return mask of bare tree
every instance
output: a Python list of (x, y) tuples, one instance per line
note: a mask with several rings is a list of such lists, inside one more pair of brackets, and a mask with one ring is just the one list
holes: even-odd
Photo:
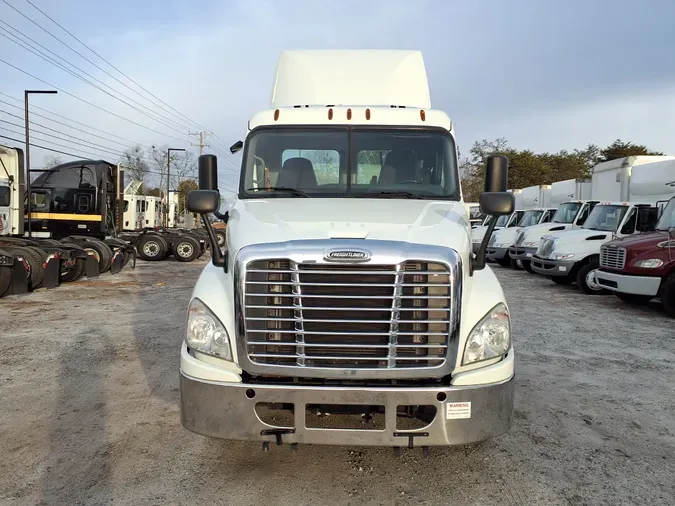
[(141, 146), (137, 145), (126, 150), (125, 150), (120, 160), (120, 164), (126, 175), (125, 179), (129, 180), (137, 180), (145, 184), (150, 171), (150, 167), (146, 160), (145, 154)]
[[(189, 151), (184, 152), (172, 152), (170, 163), (170, 186), (172, 191), (175, 191), (178, 187), (179, 182), (185, 179), (196, 179), (197, 175), (197, 164), (193, 153)], [(167, 147), (164, 146), (159, 148), (153, 148), (150, 153), (150, 157), (153, 162), (153, 171), (156, 172), (154, 180), (159, 188), (164, 192), (166, 187), (167, 159)]]
[(44, 169), (50, 169), (54, 167), (63, 163), (64, 163), (60, 156), (56, 155), (49, 155), (44, 158)]

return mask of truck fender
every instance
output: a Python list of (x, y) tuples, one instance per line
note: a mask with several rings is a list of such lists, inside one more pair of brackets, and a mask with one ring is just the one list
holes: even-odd
[(28, 287), (27, 270), (24, 264), (25, 260), (17, 255), (14, 255), (14, 261), (12, 271), (11, 289), (10, 293), (13, 295), (18, 295), (28, 293)]
[(43, 287), (50, 289), (60, 286), (61, 282), (61, 259), (57, 251), (52, 253), (49, 253), (43, 265), (44, 271)]

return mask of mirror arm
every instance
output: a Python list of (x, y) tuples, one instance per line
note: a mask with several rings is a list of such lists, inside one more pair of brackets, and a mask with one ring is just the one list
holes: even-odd
[(227, 256), (222, 253), (218, 244), (215, 234), (214, 230), (210, 222), (206, 213), (200, 215), (204, 223), (205, 228), (209, 237), (209, 240), (211, 244), (211, 250), (212, 262), (215, 266), (224, 268), (225, 272), (227, 272), (228, 268), (226, 260)]
[(496, 225), (497, 220), (497, 216), (493, 216), (493, 218), (490, 222), (476, 255), (471, 257), (470, 268), (469, 274), (473, 276), (473, 272), (484, 269), (486, 265), (486, 251), (488, 243)]

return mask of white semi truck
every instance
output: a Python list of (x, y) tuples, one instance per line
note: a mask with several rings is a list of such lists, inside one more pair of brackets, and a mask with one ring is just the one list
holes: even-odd
[(517, 232), (513, 245), (509, 247), (508, 252), (511, 262), (516, 262), (530, 273), (534, 272), (531, 267), (531, 258), (535, 254), (542, 235), (563, 230), (580, 228), (597, 202), (589, 200), (591, 196), (592, 182), (586, 179), (571, 179), (552, 183), (549, 200), (551, 207), (557, 206), (557, 210), (551, 219), (547, 221), (542, 221), (538, 224), (523, 228)]
[(659, 213), (659, 203), (666, 201), (675, 193), (675, 189), (668, 184), (675, 178), (675, 164), (657, 162), (675, 159), (671, 156), (626, 157), (595, 166), (603, 180), (596, 191), (596, 177), (593, 178), (593, 196), (612, 197), (611, 192), (615, 192), (612, 201), (600, 201), (593, 209), (580, 229), (557, 232), (543, 236), (530, 264), (536, 273), (547, 276), (558, 284), (569, 284), (576, 282), (581, 292), (588, 294), (600, 294), (607, 293), (606, 289), (595, 280), (595, 272), (599, 265), (601, 246), (612, 239), (624, 237), (655, 229)]
[[(484, 260), (485, 242), (475, 257), (471, 251), (469, 213), (462, 200), (453, 123), (444, 112), (432, 109), (422, 54), (415, 51), (287, 51), (280, 56), (270, 107), (251, 116), (245, 141), (234, 144), (231, 151), (243, 148), (239, 193), (227, 210), (227, 249), (221, 254), (207, 216), (219, 208), (216, 157), (204, 154), (199, 158), (200, 188), (188, 195), (188, 209), (205, 217), (214, 256), (197, 281), (187, 311), (187, 329), (180, 353), (180, 420), (185, 428), (208, 437), (260, 441), (266, 450), (270, 444), (319, 444), (427, 447), (477, 442), (506, 432), (511, 425), (514, 383), (514, 357), (509, 310), (501, 285)], [(513, 212), (514, 196), (506, 191), (507, 159), (490, 156), (486, 171), (486, 191), (480, 198), (482, 213), (506, 217)]]

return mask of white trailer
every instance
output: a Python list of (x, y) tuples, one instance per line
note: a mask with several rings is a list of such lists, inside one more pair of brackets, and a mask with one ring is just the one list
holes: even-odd
[(536, 185), (522, 189), (522, 204), (519, 208), (524, 210), (533, 209), (542, 209), (550, 207), (549, 201), (550, 199), (551, 185)]
[[(575, 282), (582, 292), (588, 294), (606, 293), (605, 289), (595, 281), (595, 272), (599, 265), (601, 246), (612, 239), (629, 236), (654, 229), (659, 213), (658, 204), (675, 194), (675, 189), (668, 184), (675, 179), (675, 157), (658, 156), (646, 157), (630, 157), (598, 165), (593, 175), (593, 186), (602, 196), (613, 199), (596, 204), (580, 229), (555, 232), (542, 237), (536, 252), (532, 257), (532, 270), (548, 277), (558, 284), (570, 284)], [(617, 193), (613, 196), (609, 193), (608, 188)], [(619, 197), (628, 197), (624, 201)]]

